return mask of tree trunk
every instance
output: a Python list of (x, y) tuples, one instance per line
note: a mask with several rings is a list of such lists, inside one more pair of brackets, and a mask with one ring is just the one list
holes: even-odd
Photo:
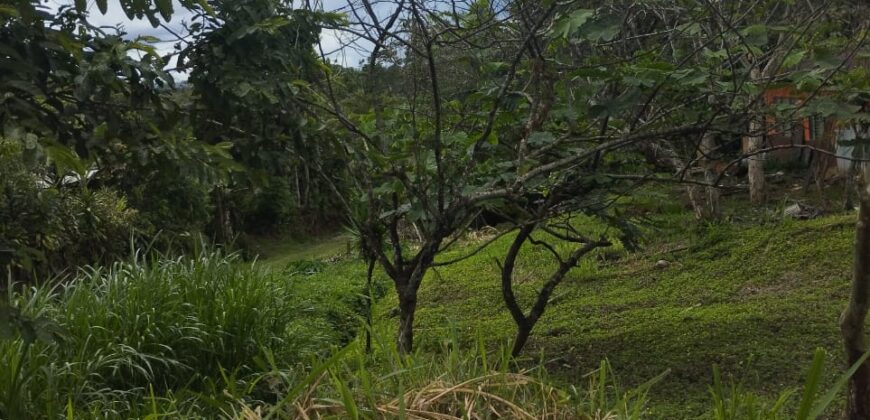
[[(700, 151), (702, 154), (702, 162), (704, 169), (704, 179), (706, 184), (714, 184), (719, 177), (714, 168), (714, 161), (711, 157), (717, 147), (715, 133), (708, 132), (703, 135), (700, 147)], [(704, 187), (705, 195), (705, 206), (703, 215), (706, 219), (717, 220), (721, 217), (720, 195), (718, 188), (710, 186)]]
[(706, 219), (706, 206), (700, 191), (701, 187), (696, 185), (686, 185), (686, 190), (689, 200), (691, 206), (694, 211), (696, 219), (701, 220)]
[(416, 291), (411, 292), (405, 291), (400, 291), (399, 296), (400, 322), (396, 340), (397, 349), (400, 354), (410, 354), (413, 348), (413, 327), (417, 301)]
[(225, 204), (223, 188), (219, 187), (216, 187), (213, 193), (215, 202), (214, 225), (215, 232), (214, 233), (216, 242), (221, 243), (229, 243), (233, 236), (232, 223), (230, 210)]
[(522, 324), (518, 324), (516, 337), (514, 341), (512, 349), (511, 354), (514, 358), (518, 357), (522, 351), (530, 335), (533, 325), (530, 325), (530, 323), (524, 323)]
[(764, 159), (762, 155), (757, 153), (762, 147), (761, 123), (754, 120), (750, 124), (750, 135), (747, 139), (747, 146), (745, 151), (748, 156), (748, 180), (750, 191), (750, 197), (752, 204), (759, 205), (765, 203), (765, 186)]
[[(870, 299), (870, 184), (861, 191), (859, 198), (859, 211), (856, 225), (854, 269), (850, 299), (848, 306), (843, 313), (840, 319), (841, 332), (844, 342), (848, 365), (852, 365), (858, 361), (867, 350), (864, 337), (864, 327)], [(865, 361), (850, 379), (847, 406), (848, 418), (852, 420), (865, 420), (870, 419), (870, 361)]]
[[(762, 148), (763, 140), (763, 117), (758, 109), (755, 109), (750, 117), (749, 126), (749, 131), (744, 152), (748, 157), (748, 180), (750, 191), (750, 200), (753, 205), (759, 205), (765, 203), (765, 188), (764, 157), (757, 152)], [(751, 78), (756, 81), (763, 77), (767, 77), (772, 65), (773, 58), (762, 72), (757, 69), (751, 70)]]
[(373, 272), (375, 267), (376, 260), (374, 258), (370, 258), (368, 262), (367, 273), (367, 285), (366, 292), (367, 296), (366, 303), (366, 330), (365, 349), (367, 354), (371, 353), (372, 343), (372, 337), (371, 337), (373, 325), (373, 301), (374, 297), (372, 287)]

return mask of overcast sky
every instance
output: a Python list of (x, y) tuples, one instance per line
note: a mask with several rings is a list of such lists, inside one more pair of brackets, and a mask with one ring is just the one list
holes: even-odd
[[(178, 40), (170, 31), (162, 27), (153, 28), (147, 19), (137, 20), (130, 20), (123, 11), (118, 0), (110, 0), (106, 15), (101, 14), (96, 5), (95, 0), (89, 0), (89, 21), (96, 26), (121, 27), (131, 39), (141, 35), (147, 35), (155, 37), (161, 40), (156, 46), (162, 56), (171, 52)], [(321, 35), (321, 41), (324, 51), (329, 54), (329, 58), (345, 66), (358, 66), (360, 61), (364, 58), (364, 53), (369, 47), (365, 45), (358, 45), (354, 48), (342, 48), (342, 39), (347, 40), (347, 36), (331, 31), (324, 31)], [(177, 0), (173, 0), (174, 8), (174, 14), (169, 22), (162, 22), (175, 33), (184, 35), (183, 22), (190, 22), (193, 14), (182, 6)], [(338, 10), (347, 5), (347, 0), (322, 0), (324, 9), (332, 11)], [(75, 0), (43, 0), (44, 4), (51, 9), (55, 10), (64, 5), (72, 5)], [(175, 73), (174, 77), (178, 80), (185, 80), (187, 75)], [(175, 65), (171, 62), (170, 67)]]

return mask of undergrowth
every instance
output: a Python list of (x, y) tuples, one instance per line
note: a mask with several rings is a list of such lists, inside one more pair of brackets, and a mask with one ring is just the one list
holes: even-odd
[(0, 413), (2, 418), (55, 417), (68, 406), (116, 417), (135, 409), (130, 403), (153, 393), (221, 391), (213, 382), (227, 372), (246, 376), (260, 371), (257, 362), (265, 350), (286, 365), (301, 364), (306, 357), (328, 354), (331, 346), (347, 343), (357, 328), (360, 304), (352, 282), (338, 275), (331, 285), (317, 284), (324, 290), (310, 297), (300, 293), (310, 281), (307, 275), (292, 269), (272, 270), (260, 265), (242, 263), (235, 257), (214, 253), (193, 259), (145, 260), (115, 264), (107, 268), (85, 268), (70, 282), (21, 290), (16, 284), (7, 287), (6, 305), (19, 311), (22, 318), (44, 320), (41, 329), (51, 325), (52, 334), (32, 339), (20, 333), (15, 339), (0, 340)]
[[(244, 263), (236, 257), (211, 253), (192, 259), (140, 259), (103, 268), (84, 268), (70, 281), (50, 287), (8, 287), (3, 302), (20, 314), (22, 329), (0, 340), (0, 418), (470, 418), (653, 418), (778, 419), (835, 415), (842, 400), (842, 363), (835, 321), (847, 294), (853, 215), (835, 215), (811, 221), (770, 220), (764, 224), (692, 225), (684, 215), (667, 213), (658, 220), (672, 223), (654, 228), (642, 252), (607, 250), (583, 261), (556, 291), (521, 360), (509, 361), (505, 352), (514, 328), (498, 296), (496, 263), (511, 239), (510, 233), (471, 258), (432, 271), (421, 290), (417, 329), (419, 347), (409, 357), (396, 354), (392, 340), (394, 297), (383, 275), (376, 277), (375, 349), (366, 354), (358, 337), (365, 311), (365, 267), (357, 260), (340, 259)], [(550, 266), (538, 253), (526, 252), (517, 270), (517, 292), (526, 305)], [(485, 238), (476, 238), (444, 257), (458, 257)]]

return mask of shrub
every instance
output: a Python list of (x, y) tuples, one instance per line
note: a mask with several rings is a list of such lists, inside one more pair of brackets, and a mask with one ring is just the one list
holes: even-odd
[(107, 189), (92, 191), (78, 185), (55, 187), (46, 182), (44, 176), (45, 168), (37, 164), (29, 166), (25, 164), (24, 153), (21, 143), (0, 139), (0, 267), (11, 267), (19, 279), (29, 279), (33, 272), (43, 276), (80, 265), (109, 262), (129, 252), (131, 234), (137, 221), (137, 213), (128, 207), (125, 198), (117, 192)]
[(131, 236), (137, 221), (138, 212), (128, 207), (125, 198), (115, 191), (104, 189), (95, 191), (77, 190), (64, 194), (62, 207), (56, 211), (62, 212), (61, 216), (66, 222), (60, 226), (64, 234), (65, 242), (58, 251), (62, 254), (63, 260), (58, 267), (100, 263), (109, 263), (129, 254)]
[(0, 139), (0, 268), (10, 267), (24, 271), (31, 271), (36, 264), (44, 259), (45, 254), (62, 246), (65, 242), (62, 230), (62, 221), (55, 209), (61, 206), (62, 200), (58, 191), (54, 189), (42, 187), (38, 176), (26, 167), (22, 158), (23, 153), (21, 145), (17, 142)]

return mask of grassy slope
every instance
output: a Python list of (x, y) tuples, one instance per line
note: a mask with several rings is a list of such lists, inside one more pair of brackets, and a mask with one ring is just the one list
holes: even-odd
[[(671, 373), (652, 389), (651, 404), (653, 418), (685, 418), (703, 414), (710, 409), (708, 391), (714, 363), (721, 366), (724, 375), (742, 383), (746, 389), (772, 398), (785, 389), (799, 387), (816, 347), (823, 347), (829, 352), (829, 381), (839, 372), (842, 361), (836, 320), (848, 297), (854, 214), (840, 214), (809, 221), (784, 221), (774, 216), (765, 224), (746, 223), (725, 224), (704, 228), (694, 227), (690, 215), (666, 209), (664, 204), (663, 226), (651, 232), (644, 250), (612, 262), (588, 257), (559, 287), (546, 313), (537, 326), (525, 354), (546, 361), (554, 377), (566, 384), (582, 385), (581, 376), (597, 367), (601, 359), (609, 359), (624, 385), (636, 385), (669, 369)], [(421, 291), (417, 323), (417, 344), (422, 351), (437, 351), (447, 335), (457, 336), (469, 345), (481, 336), (493, 347), (511, 340), (514, 326), (501, 301), (495, 258), (502, 259), (512, 237), (507, 235), (476, 256), (430, 273)], [(328, 302), (337, 283), (352, 282), (354, 287), (343, 286), (344, 293), (359, 286), (365, 271), (359, 262), (346, 261), (324, 266), (307, 281), (299, 282), (301, 295), (313, 296), (313, 302)], [(528, 305), (553, 263), (541, 250), (525, 249), (517, 270), (518, 293)], [(391, 327), (396, 321), (387, 314), (396, 305), (391, 291), (385, 290), (387, 298), (379, 305), (378, 321)], [(283, 264), (300, 257), (293, 255), (265, 260)], [(471, 242), (444, 257), (448, 258), (469, 251)], [(663, 271), (653, 268), (659, 258), (671, 263)], [(344, 244), (327, 243), (334, 255)]]
[[(839, 372), (842, 361), (836, 319), (847, 301), (854, 214), (830, 216), (810, 221), (780, 221), (762, 226), (727, 224), (705, 228), (685, 228), (692, 225), (688, 214), (666, 216), (667, 226), (652, 233), (645, 250), (610, 263), (591, 257), (574, 270), (556, 292), (547, 311), (535, 329), (525, 354), (545, 360), (555, 377), (567, 384), (582, 385), (581, 376), (597, 367), (601, 359), (609, 359), (624, 385), (636, 385), (669, 369), (671, 373), (653, 389), (651, 405), (653, 418), (687, 418), (710, 410), (708, 391), (714, 364), (747, 389), (772, 398), (785, 389), (800, 386), (816, 346), (829, 351), (829, 381)], [(468, 343), (482, 336), (493, 345), (511, 340), (514, 326), (501, 301), (495, 258), (502, 258), (512, 238), (510, 234), (476, 256), (430, 274), (422, 287), (417, 321), (418, 343), (425, 350), (437, 349), (439, 341), (448, 334), (457, 334)], [(544, 253), (528, 249), (519, 263), (516, 279), (518, 292), (528, 307), (535, 292), (553, 265)], [(654, 266), (659, 259), (669, 260), (669, 267), (658, 271)], [(396, 303), (390, 298), (381, 307), (388, 309)], [(455, 251), (454, 256), (466, 252), (468, 248)]]
[[(847, 298), (852, 216), (835, 216), (803, 223), (791, 222), (776, 226), (745, 228), (717, 227), (704, 233), (652, 244), (645, 253), (632, 255), (619, 262), (599, 267), (597, 261), (588, 261), (563, 284), (534, 333), (526, 354), (543, 356), (556, 376), (575, 385), (582, 374), (595, 368), (602, 358), (609, 359), (624, 382), (636, 385), (670, 368), (671, 374), (652, 392), (653, 408), (658, 415), (671, 418), (700, 413), (709, 407), (707, 396), (713, 363), (751, 389), (770, 394), (799, 384), (817, 346), (825, 347), (839, 360), (839, 346), (836, 319)], [(490, 252), (441, 271), (427, 282), (420, 299), (419, 328), (426, 341), (441, 335), (437, 331), (447, 324), (470, 336), (479, 334), (495, 341), (510, 339), (513, 326), (500, 302), (494, 258), (502, 254), (507, 242), (502, 241)], [(538, 253), (526, 259), (519, 281), (527, 296), (532, 294), (549, 267)], [(655, 270), (654, 263), (663, 258), (672, 261), (668, 269)], [(667, 249), (689, 247), (676, 253)]]
[(349, 237), (345, 235), (336, 235), (331, 237), (320, 238), (316, 240), (295, 241), (284, 238), (276, 239), (264, 239), (258, 240), (255, 247), (252, 251), (260, 256), (260, 260), (273, 267), (283, 267), (290, 263), (303, 260), (315, 260), (331, 258), (347, 252)]

